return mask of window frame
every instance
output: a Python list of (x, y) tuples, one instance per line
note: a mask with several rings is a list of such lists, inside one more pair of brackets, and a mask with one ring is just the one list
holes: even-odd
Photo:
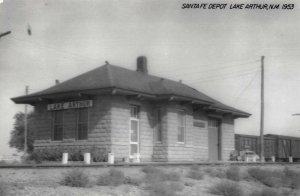
[[(77, 117), (76, 118), (76, 140), (82, 141), (87, 140), (88, 140), (89, 124), (89, 108), (83, 107), (85, 108), (77, 108), (76, 111), (77, 109), (76, 113)], [(82, 124), (86, 124), (86, 138), (84, 139), (79, 139), (79, 125), (81, 125)], [(79, 120), (80, 116), (80, 110), (84, 110), (84, 109), (88, 110), (86, 112), (87, 117), (86, 115), (86, 122), (82, 122), (84, 121), (80, 122)]]
[[(177, 120), (177, 143), (181, 144), (185, 144), (186, 134), (186, 114), (185, 110), (177, 110), (176, 114)], [(183, 122), (182, 126), (181, 127), (178, 121), (178, 116), (180, 112), (182, 114)], [(179, 140), (179, 128), (183, 128), (183, 133), (182, 131), (183, 137), (182, 141)]]
[[(131, 146), (132, 144), (137, 146), (137, 152), (135, 153), (139, 154), (140, 152), (140, 106), (132, 104), (130, 104), (130, 110), (129, 127), (129, 157), (132, 158), (133, 158), (133, 155), (131, 155)], [(137, 140), (136, 142), (132, 142), (131, 137), (131, 131), (132, 131), (131, 127), (131, 123), (132, 121), (136, 121), (137, 123)], [(133, 107), (135, 112), (136, 110), (136, 115), (132, 115), (132, 109)]]
[[(157, 122), (155, 130), (155, 143), (163, 143), (163, 130), (162, 123), (163, 113), (161, 108), (160, 108), (156, 110), (156, 120)], [(160, 136), (160, 140), (158, 140), (159, 137), (157, 136)]]
[[(54, 110), (52, 114), (52, 141), (63, 141), (64, 137), (64, 114), (63, 110)], [(55, 130), (56, 126), (61, 126), (61, 138), (59, 139), (55, 139), (55, 135), (56, 131)], [(61, 123), (56, 123), (56, 116), (58, 112), (59, 112), (63, 113), (61, 114), (62, 116)]]

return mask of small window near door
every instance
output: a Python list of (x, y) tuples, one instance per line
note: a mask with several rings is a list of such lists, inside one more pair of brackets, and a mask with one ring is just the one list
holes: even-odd
[(208, 122), (208, 127), (213, 127), (217, 128), (219, 125), (219, 121), (215, 119), (209, 119)]
[(185, 112), (183, 111), (178, 111), (177, 114), (177, 127), (178, 131), (177, 138), (178, 140), (176, 141), (183, 143), (184, 143), (185, 139)]
[(53, 121), (53, 140), (55, 141), (59, 141), (63, 139), (63, 111), (61, 110), (57, 110), (59, 111), (54, 111), (53, 116), (54, 120)]
[(139, 106), (133, 105), (131, 105), (130, 110), (130, 112), (131, 118), (135, 118), (138, 119), (139, 117), (139, 111), (140, 113), (139, 108)]
[(156, 135), (156, 142), (162, 142), (162, 112), (159, 108), (157, 111), (157, 120)]
[(78, 110), (78, 116), (77, 133), (77, 139), (80, 140), (86, 140), (88, 137), (88, 108), (81, 108), (79, 109)]

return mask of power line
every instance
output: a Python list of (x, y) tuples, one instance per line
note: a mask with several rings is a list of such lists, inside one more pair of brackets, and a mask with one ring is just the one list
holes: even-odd
[[(244, 65), (251, 64), (258, 62), (260, 61), (258, 60), (254, 60), (256, 61), (245, 62), (247, 63), (234, 64), (236, 65), (223, 66), (211, 69), (208, 69), (202, 70), (196, 73), (203, 73), (215, 71), (215, 70), (226, 69), (233, 67)], [(176, 74), (172, 76), (177, 76), (183, 74), (181, 73), (180, 74)], [(192, 73), (195, 73), (195, 70), (192, 70)], [(221, 65), (219, 64), (213, 64), (216, 65)]]
[[(195, 72), (191, 74), (185, 74), (181, 76), (189, 75), (188, 76), (189, 78), (197, 76), (199, 80), (200, 79), (205, 79), (204, 80), (216, 78), (229, 75), (242, 73), (251, 71), (255, 71), (260, 68), (256, 67), (253, 67), (253, 68), (244, 69), (242, 70), (232, 71), (225, 73), (220, 73), (207, 75), (205, 76), (206, 75), (201, 75), (202, 72)], [(200, 75), (200, 78), (199, 77)]]
[[(98, 60), (90, 57), (82, 56), (81, 54), (73, 53), (65, 51), (59, 50), (56, 48), (51, 47), (47, 46), (43, 46), (37, 43), (32, 42), (28, 41), (18, 38), (14, 37), (16, 36), (12, 36), (7, 39), (11, 39), (17, 41), (23, 42), (28, 44), (32, 44), (40, 48), (41, 49), (45, 49), (52, 50), (58, 53), (70, 55), (77, 57), (81, 57), (82, 58), (91, 60), (95, 61), (99, 61)], [(65, 55), (64, 57), (66, 57)]]
[(239, 94), (236, 98), (233, 104), (236, 103), (246, 90), (250, 87), (257, 75), (256, 73), (254, 76), (246, 86)]
[[(196, 66), (199, 68), (206, 66), (210, 66), (223, 65), (223, 66), (222, 66), (218, 68), (227, 67), (229, 66), (225, 66), (224, 67), (224, 63), (226, 65), (226, 64), (230, 64), (229, 67), (232, 66), (238, 66), (236, 65), (231, 65), (234, 63), (239, 63), (238, 65), (242, 64), (246, 64), (251, 63), (257, 61), (260, 61), (258, 60), (254, 60), (256, 61), (251, 60), (252, 61), (248, 60), (242, 60), (238, 61), (234, 61), (226, 62), (219, 63), (215, 63), (201, 64)], [(174, 70), (179, 70), (183, 68), (174, 68), (176, 69), (171, 69)], [(204, 69), (203, 71), (210, 70), (208, 69)], [(217, 67), (216, 69), (218, 69)]]
[(256, 70), (254, 71), (249, 72), (245, 72), (238, 74), (233, 74), (235, 75), (229, 74), (230, 75), (225, 75), (222, 77), (216, 77), (209, 79), (205, 80), (201, 80), (194, 84), (196, 84), (208, 82), (214, 81), (227, 79), (231, 78), (240, 77), (245, 75), (249, 75), (257, 72), (260, 70)]

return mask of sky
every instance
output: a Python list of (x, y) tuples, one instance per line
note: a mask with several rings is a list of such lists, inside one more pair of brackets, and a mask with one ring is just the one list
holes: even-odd
[[(265, 56), (265, 133), (281, 134), (300, 137), (300, 116), (291, 116), (295, 113), (300, 113), (300, 38), (300, 5), (297, 1), (247, 0), (232, 1), (226, 0), (217, 0), (208, 2), (225, 4), (240, 3), (285, 3), (294, 4), (294, 10), (263, 10), (255, 9), (251, 10), (211, 9), (181, 9), (183, 3), (208, 3), (203, 0), (156, 1), (126, 0), (122, 1), (112, 0), (105, 0), (101, 1), (91, 0), (80, 1), (76, 0), (6, 0), (0, 5), (0, 33), (10, 30), (11, 34), (0, 38), (0, 110), (2, 114), (0, 120), (0, 155), (9, 155), (16, 152), (7, 146), (14, 121), (13, 116), (20, 111), (24, 111), (24, 105), (16, 105), (9, 99), (24, 94), (25, 86), (29, 85), (30, 93), (38, 91), (54, 85), (56, 78), (62, 82), (73, 77), (102, 65), (107, 61), (111, 64), (134, 70), (136, 66), (136, 58), (141, 55), (147, 56), (148, 62), (148, 69), (150, 74), (181, 81), (224, 103), (252, 114), (250, 118), (236, 119), (235, 124), (235, 133), (259, 135), (260, 103), (260, 63), (261, 56)], [(26, 32), (31, 28), (31, 36)]]

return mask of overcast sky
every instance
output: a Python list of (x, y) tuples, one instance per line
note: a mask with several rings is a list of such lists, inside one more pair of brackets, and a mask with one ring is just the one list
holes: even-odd
[[(0, 6), (0, 32), (11, 31), (12, 33), (0, 39), (0, 110), (2, 114), (0, 120), (0, 155), (13, 153), (8, 147), (9, 134), (13, 126), (13, 116), (19, 111), (24, 111), (24, 105), (16, 105), (9, 98), (24, 94), (25, 85), (30, 85), (30, 92), (34, 92), (54, 85), (55, 79), (64, 81), (77, 75), (103, 65), (106, 60), (111, 64), (120, 66), (130, 69), (135, 69), (136, 56), (145, 55), (148, 59), (148, 69), (151, 74), (181, 81), (227, 104), (253, 114), (250, 118), (236, 120), (235, 132), (239, 133), (259, 135), (260, 87), (260, 59), (262, 55), (266, 56), (265, 63), (266, 78), (265, 83), (265, 97), (266, 101), (265, 112), (265, 132), (269, 133), (300, 136), (300, 117), (290, 115), (300, 112), (300, 38), (300, 20), (299, 3), (295, 3), (295, 10), (217, 10), (181, 9), (183, 3), (206, 3), (202, 0), (190, 1), (114, 1), (110, 1), (24, 0), (6, 0)], [(256, 2), (267, 3), (276, 2), (271, 0), (251, 1), (240, 0), (234, 2), (245, 3), (252, 3)], [(213, 3), (231, 3), (225, 0), (217, 0)], [(27, 28), (31, 28), (31, 36), (27, 32)], [(289, 4), (293, 1), (281, 1)]]

